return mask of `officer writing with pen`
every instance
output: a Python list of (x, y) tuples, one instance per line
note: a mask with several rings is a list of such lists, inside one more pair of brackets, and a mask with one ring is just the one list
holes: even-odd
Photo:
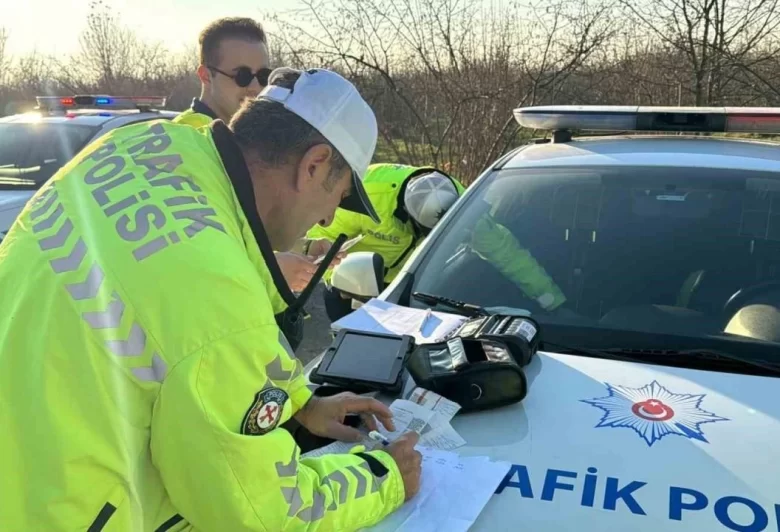
[(4, 531), (52, 530), (125, 531), (205, 530), (209, 531), (354, 530), (377, 523), (418, 492), (421, 462), (416, 435), (408, 434), (377, 450), (303, 458), (293, 437), (279, 426), (293, 418), (315, 436), (358, 442), (361, 433), (343, 423), (347, 414), (359, 414), (370, 429), (393, 428), (390, 410), (379, 401), (346, 393), (328, 397), (315, 397), (276, 322), (260, 267), (276, 268), (272, 249), (287, 250), (316, 221), (330, 222), (337, 205), (376, 217), (361, 181), (376, 144), (377, 126), (373, 112), (350, 83), (330, 70), (275, 71), (259, 97), (243, 106), (227, 125), (219, 119), (200, 129), (159, 119), (115, 129), (84, 149), (35, 194), (0, 245), (0, 285), (14, 288), (0, 291), (0, 338), (0, 494), (0, 522)]

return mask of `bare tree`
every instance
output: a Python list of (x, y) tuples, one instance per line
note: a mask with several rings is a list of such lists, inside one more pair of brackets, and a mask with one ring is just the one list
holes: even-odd
[(7, 77), (8, 77), (11, 61), (8, 53), (7, 52), (7, 44), (9, 37), (8, 32), (5, 27), (0, 27), (0, 88), (5, 87)]
[[(689, 90), (697, 106), (724, 102), (729, 88), (746, 71), (760, 78), (753, 68), (774, 59), (780, 49), (778, 31), (780, 27), (780, 12), (778, 0), (655, 0), (649, 3), (638, 0), (620, 0), (627, 10), (662, 46), (667, 56), (678, 56), (685, 61), (677, 65), (669, 61), (680, 79), (690, 79)], [(765, 81), (765, 85), (771, 86), (773, 82)]]
[(144, 42), (129, 28), (122, 24), (116, 11), (102, 0), (92, 0), (86, 26), (80, 36), (80, 51), (72, 57), (59, 62), (57, 81), (70, 92), (86, 92), (96, 85), (107, 93), (118, 93), (130, 90), (161, 88), (161, 82), (169, 77), (170, 54), (159, 42)]
[[(517, 106), (548, 104), (725, 105), (780, 105), (780, 0), (505, 0), (504, 5), (462, 0), (305, 0), (300, 9), (263, 17), (276, 25), (269, 36), (273, 66), (322, 66), (338, 70), (354, 81), (376, 112), (381, 133), (376, 160), (441, 166), (468, 183), (490, 162), (534, 132), (519, 129), (511, 114)], [(94, 1), (80, 41), (80, 50), (71, 57), (49, 57), (36, 52), (11, 58), (7, 54), (8, 31), (0, 29), (0, 111), (10, 112), (33, 105), (38, 94), (113, 93), (168, 96), (169, 108), (184, 109), (200, 89), (195, 73), (197, 58), (194, 48), (173, 54), (157, 42), (144, 42), (104, 0)]]
[[(541, 7), (515, 4), (504, 7), (486, 7), (468, 0), (341, 0), (336, 4), (304, 0), (307, 9), (277, 17), (275, 21), (283, 30), (279, 35), (291, 60), (299, 64), (328, 66), (342, 70), (358, 84), (377, 112), (383, 143), (377, 157), (415, 164), (433, 164), (452, 170), (467, 182), (512, 142), (517, 133), (511, 111), (515, 106), (553, 100), (571, 74), (586, 65), (591, 54), (614, 33), (606, 5), (561, 0)], [(298, 21), (305, 20), (317, 30), (307, 32)]]

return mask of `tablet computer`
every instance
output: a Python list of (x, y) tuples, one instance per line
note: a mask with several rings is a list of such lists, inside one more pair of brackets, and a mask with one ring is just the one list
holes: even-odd
[(311, 381), (317, 383), (332, 383), (347, 387), (393, 391), (398, 388), (405, 363), (410, 352), (414, 346), (414, 337), (341, 329), (318, 366), (311, 374)]

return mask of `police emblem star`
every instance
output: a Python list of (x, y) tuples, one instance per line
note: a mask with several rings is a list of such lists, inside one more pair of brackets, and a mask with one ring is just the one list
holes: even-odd
[(256, 394), (252, 405), (244, 416), (241, 427), (241, 434), (248, 435), (262, 435), (267, 433), (276, 428), (282, 416), (285, 404), (289, 396), (284, 390), (277, 388), (270, 388), (261, 391)]

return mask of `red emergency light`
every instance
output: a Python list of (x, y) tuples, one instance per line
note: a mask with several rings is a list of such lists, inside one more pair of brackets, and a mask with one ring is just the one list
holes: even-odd
[(166, 102), (166, 97), (150, 96), (121, 96), (99, 95), (78, 95), (71, 97), (47, 96), (40, 96), (36, 97), (39, 109), (46, 110), (66, 109), (71, 110), (77, 109), (124, 110), (131, 109), (143, 110), (164, 107)]

